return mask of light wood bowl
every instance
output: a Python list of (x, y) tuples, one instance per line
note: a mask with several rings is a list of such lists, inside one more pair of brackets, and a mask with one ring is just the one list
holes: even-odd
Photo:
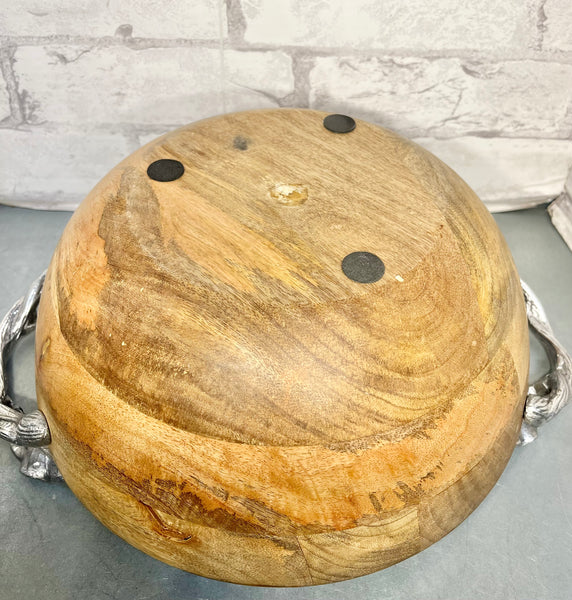
[[(440, 539), (471, 513), (493, 486), (508, 461), (517, 440), (527, 385), (529, 355), (527, 321), (519, 279), (506, 244), (488, 211), (471, 189), (450, 169), (425, 150), (391, 132), (361, 121), (348, 133), (335, 133), (322, 124), (327, 112), (281, 109), (237, 113), (205, 120), (174, 131), (145, 146), (114, 168), (91, 192), (69, 222), (51, 262), (39, 311), (36, 352), (38, 402), (51, 428), (53, 455), (69, 487), (93, 514), (123, 539), (162, 561), (203, 576), (251, 585), (300, 586), (331, 582), (367, 574), (401, 561)], [(167, 159), (180, 162), (185, 172), (176, 179), (176, 163), (152, 163)]]

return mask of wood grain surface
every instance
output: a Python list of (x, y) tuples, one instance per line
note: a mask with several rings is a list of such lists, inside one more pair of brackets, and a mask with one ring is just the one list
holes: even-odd
[[(38, 401), (50, 424), (56, 461), (71, 489), (107, 527), (152, 556), (202, 576), (255, 585), (296, 586), (324, 583), (366, 574), (398, 562), (441, 538), (464, 519), (490, 491), (510, 457), (518, 435), (528, 375), (528, 330), (519, 280), (510, 253), (489, 212), (465, 183), (434, 156), (391, 132), (361, 121), (351, 133), (334, 133), (323, 127), (324, 112), (281, 109), (238, 113), (205, 120), (173, 132), (145, 146), (112, 170), (87, 197), (68, 224), (51, 262), (39, 312), (36, 351)], [(342, 260), (354, 251), (374, 254), (385, 264), (384, 276), (372, 283), (355, 282), (342, 271)], [(146, 173), (150, 164), (167, 158), (181, 162), (185, 173), (174, 181), (156, 181)]]

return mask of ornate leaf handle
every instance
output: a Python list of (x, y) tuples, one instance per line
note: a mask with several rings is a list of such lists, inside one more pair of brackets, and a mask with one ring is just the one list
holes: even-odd
[(568, 402), (572, 394), (572, 359), (566, 350), (555, 337), (542, 304), (527, 284), (521, 280), (524, 295), (529, 326), (542, 344), (549, 359), (550, 368), (548, 372), (529, 386), (519, 440), (520, 444), (524, 445), (534, 440), (537, 436), (537, 427), (554, 417)]
[(38, 409), (26, 414), (17, 406), (9, 395), (6, 380), (6, 363), (14, 343), (23, 335), (35, 329), (38, 304), (45, 277), (44, 272), (32, 285), (26, 296), (19, 299), (8, 312), (0, 323), (0, 438), (11, 442), (13, 452), (21, 461), (21, 472), (30, 477), (43, 480), (56, 480), (62, 478), (50, 452), (46, 446), (51, 442), (48, 424), (42, 412)]
[[(63, 479), (48, 448), (51, 439), (48, 424), (42, 412), (37, 410), (25, 414), (9, 396), (6, 383), (6, 363), (14, 343), (23, 335), (35, 329), (37, 308), (45, 277), (45, 272), (33, 283), (27, 295), (17, 301), (0, 323), (0, 438), (11, 442), (13, 452), (21, 461), (21, 472), (30, 477), (47, 481)], [(550, 364), (550, 371), (529, 386), (520, 434), (519, 443), (524, 445), (536, 439), (538, 426), (554, 417), (568, 402), (572, 394), (572, 358), (556, 339), (541, 303), (526, 283), (521, 281), (529, 324), (545, 348)]]

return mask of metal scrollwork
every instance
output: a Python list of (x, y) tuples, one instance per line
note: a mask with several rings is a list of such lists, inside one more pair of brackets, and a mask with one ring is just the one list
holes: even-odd
[(519, 440), (520, 445), (528, 444), (537, 437), (537, 429), (540, 425), (554, 417), (568, 402), (572, 394), (572, 359), (566, 350), (555, 337), (542, 304), (527, 284), (521, 280), (525, 301), (528, 320), (530, 327), (543, 346), (549, 360), (550, 367), (548, 372), (533, 383), (529, 385)]
[(11, 443), (13, 452), (21, 462), (21, 472), (29, 477), (48, 481), (63, 479), (47, 446), (51, 440), (48, 424), (42, 412), (37, 410), (25, 414), (9, 395), (6, 379), (6, 366), (9, 354), (15, 342), (22, 336), (34, 330), (36, 322), (37, 308), (45, 276), (44, 272), (32, 285), (26, 296), (19, 299), (0, 322), (0, 438)]

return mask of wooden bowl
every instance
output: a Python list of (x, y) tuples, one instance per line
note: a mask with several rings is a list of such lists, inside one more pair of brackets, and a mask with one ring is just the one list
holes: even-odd
[(528, 376), (528, 329), (519, 279), (505, 242), (485, 206), (456, 174), (427, 151), (389, 131), (367, 123), (309, 110), (280, 109), (237, 113), (201, 121), (168, 134), (138, 150), (109, 173), (88, 196), (69, 222), (52, 260), (39, 311), (36, 354), (38, 400), (51, 428), (53, 454), (69, 487), (95, 516), (128, 542), (164, 562), (207, 577), (251, 585), (300, 586), (331, 582), (371, 573), (411, 556), (449, 533), (482, 501), (505, 467), (518, 437)]

